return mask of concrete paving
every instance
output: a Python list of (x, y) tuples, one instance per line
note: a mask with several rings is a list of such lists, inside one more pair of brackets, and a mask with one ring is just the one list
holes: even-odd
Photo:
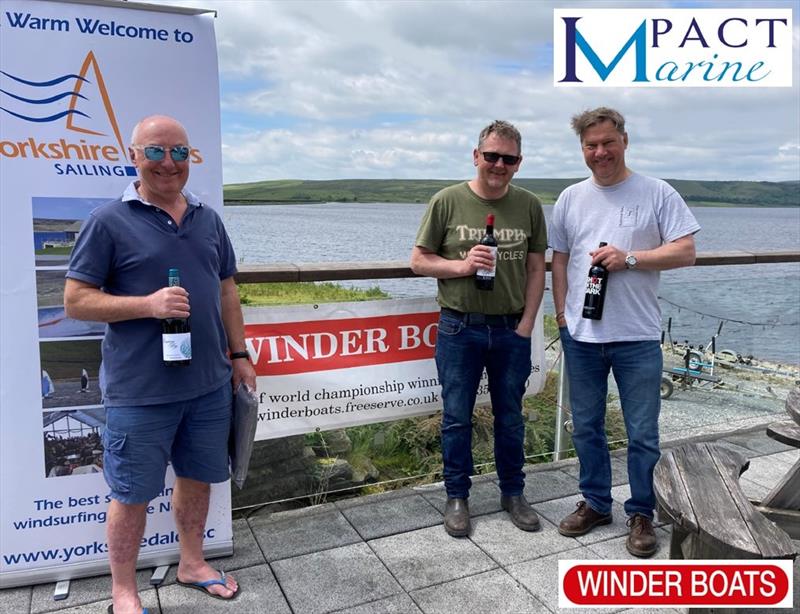
[[(595, 560), (632, 559), (625, 548), (627, 529), (622, 505), (629, 493), (624, 450), (614, 452), (614, 522), (575, 539), (560, 536), (555, 528), (562, 517), (573, 510), (579, 498), (576, 459), (526, 467), (526, 495), (542, 517), (542, 531), (527, 534), (515, 528), (499, 506), (499, 491), (493, 475), (476, 478), (470, 501), (474, 529), (468, 538), (450, 538), (441, 527), (445, 496), (441, 483), (276, 513), (264, 511), (234, 521), (235, 555), (214, 561), (237, 578), (242, 591), (232, 603), (214, 599), (176, 585), (174, 565), (161, 587), (149, 587), (149, 570), (138, 573), (143, 602), (152, 614), (182, 614), (228, 612), (282, 614), (461, 614), (510, 614), (558, 612), (558, 561), (564, 559)], [(0, 614), (30, 614), (55, 611), (72, 614), (103, 614), (110, 603), (110, 576), (72, 580), (68, 599), (53, 601), (53, 583), (0, 591)], [(800, 452), (767, 438), (763, 427), (749, 432), (709, 436), (751, 457), (751, 468), (740, 479), (745, 492), (756, 498), (766, 493), (800, 456)], [(655, 558), (668, 558), (669, 526), (657, 526), (660, 549)], [(794, 607), (800, 610), (800, 560), (794, 563)], [(637, 610), (651, 614), (675, 610)], [(583, 609), (580, 613), (616, 611)]]

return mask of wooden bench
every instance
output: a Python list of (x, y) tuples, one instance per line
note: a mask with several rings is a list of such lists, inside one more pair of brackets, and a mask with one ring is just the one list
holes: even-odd
[(797, 554), (791, 540), (787, 534), (757, 511), (740, 488), (738, 478), (749, 466), (749, 461), (739, 453), (716, 443), (705, 442), (684, 445), (664, 452), (654, 470), (654, 484), (660, 520), (673, 524), (669, 558), (677, 559), (794, 559)]
[[(785, 475), (765, 497), (762, 501), (757, 503), (758, 510), (780, 526), (792, 539), (800, 539), (800, 457)], [(800, 386), (787, 395), (786, 410), (790, 418), (770, 425), (767, 429), (768, 436), (789, 446), (800, 448)]]

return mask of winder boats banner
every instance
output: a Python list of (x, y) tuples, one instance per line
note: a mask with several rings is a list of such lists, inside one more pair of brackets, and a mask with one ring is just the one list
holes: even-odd
[[(192, 144), (190, 188), (208, 205), (222, 211), (222, 192), (218, 73), (213, 14), (203, 11), (120, 3), (85, 3), (3, 0), (0, 4), (0, 293), (2, 298), (0, 345), (0, 588), (108, 573), (105, 529), (108, 489), (103, 479), (101, 434), (106, 420), (97, 380), (103, 324), (67, 320), (62, 307), (64, 278), (70, 251), (83, 221), (95, 206), (119, 196), (136, 174), (127, 154), (128, 138), (136, 121), (153, 113), (173, 115), (186, 125)], [(140, 560), (142, 567), (177, 561), (177, 536), (170, 510), (170, 496), (174, 477), (170, 472), (165, 490), (150, 504)], [(233, 551), (229, 485), (214, 487), (206, 534), (207, 552), (220, 555)]]
[[(260, 440), (428, 414), (441, 409), (441, 388), (437, 375), (434, 354), (439, 309), (434, 299), (404, 299), (382, 301), (245, 309), (246, 342), (258, 376), (259, 409), (256, 439)], [(532, 369), (526, 385), (526, 396), (542, 390), (545, 375), (543, 317), (539, 309), (531, 344)], [(477, 389), (477, 404), (489, 404), (490, 398), (485, 371)]]

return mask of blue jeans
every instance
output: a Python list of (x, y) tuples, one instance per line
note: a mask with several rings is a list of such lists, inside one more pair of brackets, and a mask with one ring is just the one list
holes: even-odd
[(592, 343), (575, 341), (564, 326), (559, 332), (566, 361), (574, 432), (572, 437), (580, 462), (580, 490), (590, 506), (599, 513), (606, 514), (611, 512), (611, 468), (605, 428), (606, 401), (608, 390), (608, 375), (611, 370), (617, 384), (628, 440), (627, 465), (631, 496), (624, 504), (627, 515), (639, 514), (652, 518), (655, 505), (653, 485), (653, 470), (660, 456), (658, 425), (660, 409), (660, 385), (663, 359), (659, 341)]
[(470, 476), (474, 473), (472, 450), (472, 416), (477, 392), (484, 369), (486, 369), (494, 419), (494, 452), (501, 493), (510, 496), (522, 494), (524, 485), (524, 421), (522, 415), (522, 399), (531, 370), (531, 339), (516, 334), (517, 317), (507, 315), (504, 323), (492, 322), (488, 324), (470, 323), (444, 312), (440, 316), (436, 349), (436, 362), (442, 390), (443, 412), (441, 432), (445, 487), (449, 498), (468, 498), (471, 484)]

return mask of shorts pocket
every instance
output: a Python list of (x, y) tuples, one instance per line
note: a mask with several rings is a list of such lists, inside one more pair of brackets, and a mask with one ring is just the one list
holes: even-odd
[(103, 432), (102, 440), (104, 451), (104, 477), (113, 492), (122, 493), (129, 493), (131, 489), (131, 472), (126, 447), (127, 435), (107, 428)]

